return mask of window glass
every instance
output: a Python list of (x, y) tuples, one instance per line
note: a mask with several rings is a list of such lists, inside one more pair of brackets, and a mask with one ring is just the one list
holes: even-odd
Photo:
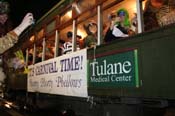
[(73, 28), (72, 30), (72, 25), (69, 26), (61, 30), (59, 36), (60, 34), (60, 39), (66, 42), (67, 40), (68, 42), (67, 33), (67, 32), (71, 31), (72, 33)]
[(54, 36), (50, 37), (47, 41), (46, 39), (46, 47), (45, 60), (49, 59), (54, 57), (54, 53), (55, 43)]
[(62, 54), (66, 54), (71, 52), (72, 50), (72, 38), (73, 32), (72, 34), (73, 28), (72, 30), (72, 25), (69, 26), (61, 30), (59, 35), (60, 35), (59, 51), (59, 55)]
[(42, 56), (43, 48), (42, 41), (41, 43), (36, 45), (36, 52), (35, 63), (41, 62), (42, 60)]
[[(97, 16), (96, 14), (94, 15), (89, 15), (87, 19), (86, 14), (85, 17), (81, 17), (82, 22), (78, 24), (77, 29), (77, 35), (81, 37), (79, 40), (78, 38), (79, 42), (80, 49), (85, 48), (89, 48), (94, 47), (97, 43)], [(85, 19), (87, 20), (82, 20)], [(91, 16), (93, 17), (90, 17)]]
[(38, 39), (42, 38), (44, 35), (44, 29), (42, 29), (38, 32), (37, 37)]
[(34, 64), (33, 63), (33, 57), (34, 51), (33, 50), (33, 46), (30, 47), (32, 48), (28, 48), (28, 65)]
[(46, 33), (48, 33), (54, 30), (56, 26), (56, 21), (55, 20), (53, 21), (47, 25), (46, 29)]

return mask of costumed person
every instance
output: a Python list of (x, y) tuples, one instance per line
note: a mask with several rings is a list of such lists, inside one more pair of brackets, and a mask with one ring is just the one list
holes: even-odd
[(159, 28), (160, 27), (170, 24), (175, 22), (175, 12), (174, 7), (175, 9), (175, 4), (174, 0), (148, 0), (146, 3), (143, 16), (144, 16), (144, 27), (145, 31), (146, 31)]
[(159, 26), (162, 26), (174, 23), (175, 21), (175, 11), (174, 9), (175, 5), (172, 1), (168, 0), (151, 0), (151, 3), (153, 7), (155, 7), (158, 11), (156, 13), (156, 17), (158, 21)]
[[(16, 43), (17, 43), (19, 35), (29, 26), (32, 24), (33, 24), (33, 14), (31, 13), (27, 13), (25, 17), (23, 19), (20, 25), (16, 27), (16, 28), (9, 32), (5, 35), (1, 37), (0, 38), (0, 54), (4, 53), (5, 51), (11, 47)], [(9, 8), (8, 10), (8, 5), (3, 5), (8, 3), (4, 2), (1, 1), (0, 4), (0, 13), (2, 14), (6, 12), (8, 12)], [(5, 78), (5, 77), (1, 75), (5, 75), (2, 69), (2, 67), (0, 67), (0, 76), (1, 74), (0, 78), (1, 82), (0, 83), (2, 84)], [(0, 21), (1, 23), (6, 22), (7, 18), (5, 14), (4, 16), (1, 17), (0, 15)]]
[(1, 54), (11, 47), (16, 43), (17, 43), (19, 35), (29, 26), (32, 24), (33, 24), (33, 14), (31, 13), (27, 13), (25, 17), (23, 19), (20, 25), (16, 27), (16, 28), (9, 32), (4, 36), (0, 38), (0, 54)]
[(84, 28), (87, 34), (87, 35), (84, 39), (84, 47), (87, 48), (91, 48), (95, 46), (96, 46), (97, 42), (97, 25), (95, 21), (91, 20), (88, 24), (89, 25), (84, 25)]
[(110, 23), (111, 24), (107, 27), (106, 31), (107, 29), (106, 35), (105, 33), (104, 41), (106, 42), (110, 42), (110, 41), (118, 39), (124, 37), (128, 37), (129, 35), (130, 27), (129, 14), (127, 10), (123, 8), (121, 9), (120, 9), (116, 12), (112, 12), (109, 17)]
[(10, 19), (8, 13), (9, 15), (10, 8), (9, 7), (9, 3), (8, 2), (0, 1), (0, 37), (4, 36), (5, 34), (6, 36), (6, 33), (12, 30), (12, 23)]

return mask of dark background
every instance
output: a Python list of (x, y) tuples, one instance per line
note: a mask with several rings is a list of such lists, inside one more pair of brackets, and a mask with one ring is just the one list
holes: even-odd
[(55, 5), (61, 0), (3, 0), (9, 2), (10, 6), (10, 11), (9, 15), (13, 25), (13, 27), (15, 27), (19, 25), (26, 13), (30, 12), (33, 13), (34, 17), (36, 21), (39, 19)]

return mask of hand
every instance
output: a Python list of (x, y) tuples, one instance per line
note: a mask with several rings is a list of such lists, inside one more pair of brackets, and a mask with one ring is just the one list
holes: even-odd
[(23, 19), (20, 25), (14, 29), (14, 31), (18, 36), (29, 26), (34, 23), (34, 21), (33, 14), (31, 13), (27, 13)]
[(114, 21), (117, 22), (121, 22), (121, 18), (120, 17), (116, 17)]
[(33, 14), (31, 13), (27, 13), (23, 19), (20, 25), (20, 26), (24, 26), (24, 28), (26, 28), (32, 24), (34, 23), (34, 21)]

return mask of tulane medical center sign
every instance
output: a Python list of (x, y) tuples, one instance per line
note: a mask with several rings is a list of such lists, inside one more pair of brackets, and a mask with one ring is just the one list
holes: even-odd
[(125, 52), (108, 55), (101, 57), (99, 57), (95, 59), (89, 60), (89, 65), (88, 63), (89, 71), (89, 78), (88, 78), (90, 88), (91, 87), (139, 87), (138, 72), (138, 60), (137, 49), (135, 49), (133, 50), (127, 51)]

